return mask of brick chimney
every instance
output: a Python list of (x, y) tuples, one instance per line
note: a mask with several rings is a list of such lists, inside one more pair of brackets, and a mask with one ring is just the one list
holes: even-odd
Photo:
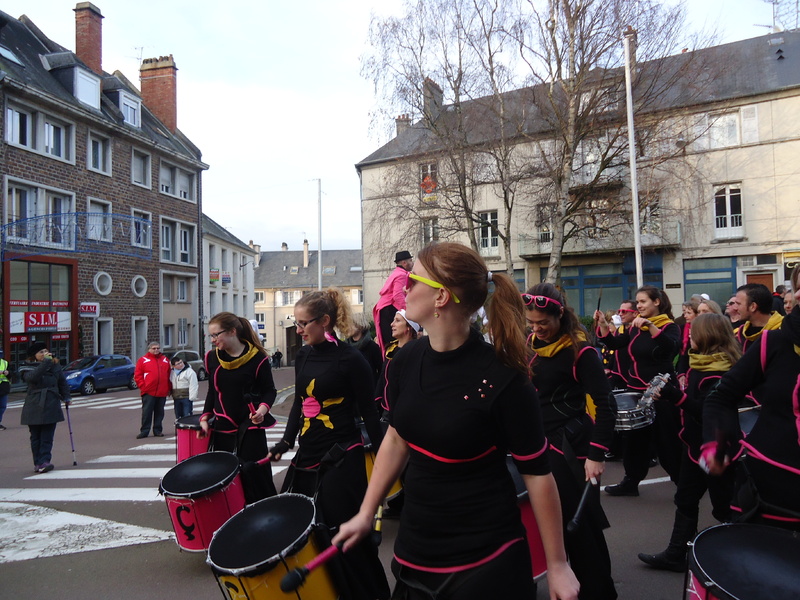
[(440, 114), (443, 103), (443, 91), (439, 85), (429, 78), (425, 78), (423, 86), (423, 115), (429, 123), (427, 124), (432, 124), (436, 122)]
[(411, 119), (409, 114), (400, 114), (396, 119), (396, 137), (398, 137), (406, 130), (411, 126)]
[(99, 8), (89, 2), (79, 2), (74, 9), (76, 16), (76, 26), (75, 33), (76, 37), (75, 52), (79, 59), (98, 75), (102, 75), (102, 15)]
[(143, 102), (152, 113), (174, 134), (177, 130), (177, 69), (172, 54), (167, 57), (151, 58), (143, 60), (140, 70), (140, 85)]

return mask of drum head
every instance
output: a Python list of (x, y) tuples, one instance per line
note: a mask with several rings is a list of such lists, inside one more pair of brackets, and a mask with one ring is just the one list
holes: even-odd
[(169, 470), (161, 480), (160, 491), (167, 495), (192, 498), (206, 495), (210, 492), (221, 488), (231, 482), (239, 471), (239, 458), (232, 454), (227, 452), (211, 452), (190, 457)]
[(712, 527), (700, 533), (694, 541), (690, 561), (690, 570), (702, 576), (697, 578), (713, 585), (712, 590), (718, 590), (728, 595), (721, 596), (715, 591), (716, 597), (753, 600), (793, 600), (797, 598), (800, 581), (800, 538), (796, 532), (766, 526), (749, 524), (729, 524)]
[(201, 429), (200, 422), (200, 417), (203, 416), (199, 414), (195, 414), (179, 418), (175, 422), (175, 427), (179, 429), (194, 429), (199, 430)]
[(622, 410), (629, 411), (637, 407), (638, 402), (642, 395), (640, 393), (632, 392), (625, 392), (623, 393), (615, 394), (615, 398), (618, 410)]
[(306, 539), (315, 519), (315, 507), (313, 501), (305, 495), (287, 493), (265, 499), (248, 506), (228, 520), (214, 535), (209, 548), (207, 563), (221, 571), (235, 575), (256, 571), (298, 550), (295, 546)]

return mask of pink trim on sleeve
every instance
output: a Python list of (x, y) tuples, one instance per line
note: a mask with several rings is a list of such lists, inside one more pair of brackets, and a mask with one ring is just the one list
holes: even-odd
[(521, 461), (525, 461), (534, 459), (542, 455), (548, 449), (548, 443), (546, 439), (543, 447), (538, 451), (533, 454), (527, 455), (517, 455), (512, 452), (511, 454), (514, 459)]

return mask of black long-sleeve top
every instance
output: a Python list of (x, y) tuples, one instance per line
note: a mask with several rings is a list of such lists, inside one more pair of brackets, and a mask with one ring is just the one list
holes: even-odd
[[(728, 444), (735, 444), (739, 435), (738, 405), (748, 391), (760, 386), (763, 391), (760, 416), (752, 430), (741, 443), (748, 453), (748, 458), (763, 461), (796, 477), (796, 490), (800, 488), (800, 307), (796, 305), (779, 330), (765, 330), (740, 359), (722, 378), (706, 399), (703, 414), (703, 438), (706, 443), (718, 442), (721, 438)], [(800, 505), (794, 509), (800, 511)]]
[(369, 364), (355, 347), (338, 342), (325, 341), (319, 344), (301, 348), (296, 357), (295, 399), (289, 416), (284, 439), (292, 445), (299, 432), (299, 452), (294, 461), (295, 465), (302, 468), (315, 467), (334, 444), (340, 444), (345, 449), (362, 442), (356, 419), (362, 418), (376, 452), (383, 436), (373, 398), (374, 380)]
[(404, 481), (405, 502), (395, 547), (395, 556), (400, 563), (416, 567), (458, 571), (500, 552), (523, 537), (515, 486), (506, 466), (506, 455), (510, 452), (520, 473), (535, 474), (549, 473), (549, 462), (537, 395), (529, 379), (522, 373), (502, 365), (493, 348), (473, 329), (464, 345), (452, 351), (440, 352), (433, 350), (427, 337), (410, 342), (399, 350), (388, 366), (387, 398), (390, 406), (389, 419), (399, 436), (409, 444), (409, 459)]
[[(577, 355), (572, 344), (548, 344), (533, 337), (534, 356), (531, 362), (532, 380), (538, 393), (545, 431), (550, 442), (556, 450), (560, 450), (563, 429), (577, 428), (582, 425), (591, 428), (591, 436), (568, 436), (571, 442), (581, 439), (580, 447), (573, 448), (579, 457), (601, 462), (605, 460), (604, 454), (609, 451), (613, 439), (617, 407), (600, 358), (596, 350), (586, 342), (581, 342)], [(586, 411), (588, 393), (597, 408), (593, 427)], [(555, 353), (548, 357), (557, 345)]]
[[(206, 354), (205, 362), (209, 380), (208, 389), (203, 411), (203, 417), (215, 416), (214, 429), (221, 433), (236, 433), (241, 423), (245, 422), (262, 404), (271, 409), (276, 399), (276, 391), (270, 367), (270, 359), (266, 354), (256, 353), (244, 362), (218, 349), (213, 349)], [(251, 424), (248, 429), (271, 428), (276, 422), (275, 418), (268, 412), (260, 425)], [(248, 343), (244, 355), (248, 354), (251, 348)]]
[[(674, 374), (674, 360), (680, 348), (681, 334), (679, 327), (673, 322), (668, 322), (662, 327), (657, 335), (652, 336), (649, 331), (644, 331), (633, 327), (616, 335), (611, 334), (599, 338), (601, 342), (608, 347), (617, 351), (617, 355), (626, 354), (627, 372), (623, 374), (629, 388), (636, 390), (645, 390), (652, 378), (659, 374)], [(623, 365), (622, 359), (618, 359)]]

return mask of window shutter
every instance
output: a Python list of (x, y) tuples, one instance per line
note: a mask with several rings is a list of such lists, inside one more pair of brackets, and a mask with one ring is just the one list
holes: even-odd
[(757, 106), (753, 105), (749, 106), (741, 107), (742, 137), (742, 143), (755, 143), (759, 142), (758, 127)]

